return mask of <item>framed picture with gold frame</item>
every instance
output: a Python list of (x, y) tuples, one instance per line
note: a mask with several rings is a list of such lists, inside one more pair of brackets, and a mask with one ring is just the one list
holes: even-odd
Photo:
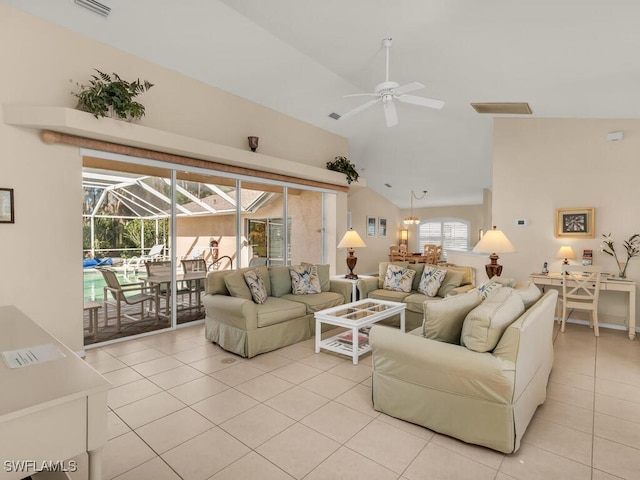
[(556, 209), (556, 238), (562, 238), (576, 237), (579, 238), (594, 238), (595, 234), (595, 209), (591, 207), (589, 208), (576, 208)]

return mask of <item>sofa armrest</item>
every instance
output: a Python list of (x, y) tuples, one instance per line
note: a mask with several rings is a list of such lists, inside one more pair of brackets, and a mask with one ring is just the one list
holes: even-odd
[(368, 294), (372, 291), (378, 289), (378, 277), (373, 277), (369, 278), (363, 278), (358, 280), (357, 285), (358, 290), (360, 299), (364, 299), (368, 298)]
[(477, 288), (473, 285), (469, 284), (467, 285), (460, 286), (452, 289), (448, 292), (447, 296), (451, 296), (460, 294), (465, 293), (475, 288)]
[(474, 397), (500, 403), (510, 403), (513, 397), (515, 370), (514, 363), (495, 356), (489, 353), (480, 353), (472, 351), (463, 346), (440, 342), (415, 335), (402, 333), (398, 330), (374, 324), (371, 330), (369, 340), (372, 348), (374, 381), (376, 375), (391, 377), (410, 383), (459, 395)]
[(212, 295), (208, 294), (203, 296), (203, 302), (207, 316), (221, 323), (227, 324), (243, 330), (257, 330), (257, 311), (256, 304), (251, 300), (223, 295)]
[(348, 303), (351, 302), (353, 287), (350, 282), (330, 280), (330, 292), (338, 293), (342, 295), (344, 299), (344, 303)]

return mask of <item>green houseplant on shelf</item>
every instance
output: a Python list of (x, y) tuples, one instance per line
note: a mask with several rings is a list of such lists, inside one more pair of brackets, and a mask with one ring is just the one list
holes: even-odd
[(345, 174), (347, 181), (349, 184), (353, 181), (358, 181), (359, 175), (354, 164), (349, 161), (346, 157), (342, 156), (337, 156), (333, 161), (329, 161), (326, 165), (329, 170), (340, 172)]
[(622, 262), (618, 258), (613, 241), (610, 234), (603, 235), (604, 238), (600, 247), (602, 252), (611, 256), (615, 259), (618, 265), (620, 278), (626, 278), (626, 272), (630, 259), (640, 254), (640, 234), (634, 234), (627, 240), (622, 243), (626, 251), (627, 255), (626, 261)]
[(145, 106), (133, 99), (150, 88), (154, 85), (145, 80), (141, 82), (139, 79), (132, 82), (125, 81), (116, 73), (109, 75), (97, 69), (93, 69), (98, 73), (93, 75), (87, 84), (77, 84), (80, 89), (79, 93), (74, 91), (73, 95), (78, 98), (77, 109), (93, 114), (95, 118), (109, 116), (125, 120), (131, 120), (138, 119), (145, 115)]

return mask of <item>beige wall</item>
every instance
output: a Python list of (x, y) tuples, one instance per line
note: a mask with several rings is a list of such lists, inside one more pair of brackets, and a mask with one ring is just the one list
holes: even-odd
[[(636, 211), (640, 201), (638, 182), (640, 175), (640, 120), (579, 119), (495, 119), (494, 130), (493, 206), (493, 220), (506, 234), (517, 249), (518, 253), (502, 255), (500, 261), (505, 267), (503, 276), (525, 278), (532, 272), (539, 272), (546, 260), (551, 272), (560, 272), (561, 261), (555, 255), (562, 244), (571, 245), (580, 258), (584, 249), (593, 249), (593, 264), (603, 266), (605, 271), (616, 272), (617, 268), (613, 259), (599, 251), (602, 234), (613, 233), (618, 252), (624, 252), (621, 242), (640, 230), (640, 219)], [(555, 210), (559, 208), (595, 207), (595, 239), (559, 239), (555, 237)], [(601, 299), (601, 321), (620, 323), (626, 314), (624, 293), (607, 292)], [(636, 258), (631, 261), (627, 272), (629, 277), (640, 282), (640, 259)], [(619, 142), (607, 142), (606, 133), (619, 130), (624, 131), (624, 140)], [(529, 222), (528, 227), (516, 227), (514, 223), (517, 218), (526, 218)]]
[[(246, 136), (260, 136), (259, 152), (315, 166), (323, 166), (328, 159), (347, 154), (347, 143), (344, 139), (179, 74), (0, 4), (0, 41), (3, 62), (0, 71), (0, 104), (74, 106), (74, 100), (70, 93), (78, 82), (86, 81), (94, 66), (106, 72), (116, 72), (126, 79), (141, 78), (155, 83), (155, 87), (141, 97), (148, 110), (140, 124), (240, 148), (246, 148)], [(14, 304), (75, 351), (82, 351), (82, 282), (81, 161), (77, 148), (43, 145), (36, 132), (1, 124), (0, 129), (2, 176), (0, 186), (16, 189), (16, 224), (0, 226), (0, 304)], [(338, 201), (335, 208), (346, 210), (346, 201)]]
[[(401, 227), (402, 219), (400, 209), (374, 191), (367, 187), (355, 187), (350, 190), (348, 197), (348, 208), (351, 214), (352, 227), (357, 231), (368, 247), (355, 249), (355, 255), (359, 259), (354, 273), (367, 274), (378, 273), (378, 262), (388, 260), (389, 249), (390, 245), (399, 243), (399, 231)], [(376, 231), (376, 236), (367, 237), (366, 220), (367, 216), (387, 219), (387, 237), (380, 237)], [(348, 273), (345, 260), (347, 255), (346, 249), (341, 249), (338, 253), (336, 270), (338, 274)], [(343, 236), (347, 229), (346, 223), (337, 227), (339, 240)]]

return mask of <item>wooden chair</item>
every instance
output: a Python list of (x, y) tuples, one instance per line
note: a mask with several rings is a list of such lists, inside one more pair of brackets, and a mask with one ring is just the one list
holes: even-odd
[(425, 259), (425, 263), (435, 265), (439, 262), (442, 254), (442, 246), (434, 244), (425, 244), (423, 248), (423, 254), (426, 258)]
[(393, 245), (390, 246), (389, 261), (405, 261), (407, 256), (406, 245), (399, 245), (401, 246)]
[[(144, 309), (145, 302), (149, 302), (149, 312), (153, 312), (153, 316), (148, 318), (153, 318), (157, 323), (159, 319), (159, 290), (158, 285), (151, 286), (147, 286), (142, 282), (120, 284), (114, 271), (106, 268), (98, 268), (107, 284), (104, 288), (103, 299), (105, 321), (104, 325), (108, 327), (109, 313), (108, 306), (116, 306), (116, 317), (117, 332), (121, 332), (121, 324), (122, 316), (133, 321), (145, 320)], [(122, 304), (129, 306), (136, 305), (140, 305), (140, 309), (139, 318), (122, 311)]]
[(594, 330), (595, 337), (599, 336), (598, 319), (597, 314), (601, 275), (602, 268), (598, 266), (562, 265), (562, 272), (563, 279), (562, 284), (562, 297), (558, 299), (558, 306), (562, 306), (561, 328), (561, 332), (565, 332), (565, 325), (567, 317), (567, 309), (589, 310), (591, 317), (590, 325)]

